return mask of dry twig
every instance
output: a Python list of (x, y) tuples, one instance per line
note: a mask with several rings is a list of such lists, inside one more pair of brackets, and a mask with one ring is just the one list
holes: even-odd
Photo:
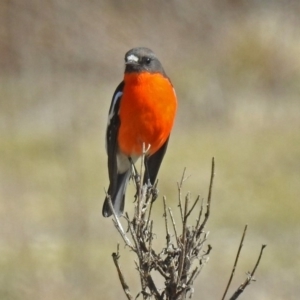
[[(163, 197), (165, 238), (165, 246), (159, 253), (153, 246), (154, 226), (154, 222), (151, 218), (152, 206), (157, 196), (156, 184), (151, 187), (147, 183), (142, 186), (143, 178), (138, 175), (134, 166), (135, 173), (134, 177), (137, 189), (134, 214), (132, 218), (126, 213), (124, 217), (129, 228), (128, 233), (124, 231), (118, 216), (114, 212), (113, 207), (110, 200), (110, 205), (113, 212), (114, 220), (114, 224), (125, 243), (137, 255), (136, 266), (140, 276), (141, 290), (136, 297), (142, 296), (144, 300), (152, 298), (159, 300), (185, 300), (188, 293), (193, 294), (193, 283), (207, 262), (212, 247), (208, 245), (204, 249), (208, 234), (204, 230), (210, 216), (210, 212), (215, 163), (213, 157), (212, 161), (210, 181), (207, 199), (205, 202), (202, 198), (201, 205), (197, 205), (200, 201), (200, 195), (193, 202), (189, 192), (183, 200), (182, 196), (182, 191), (183, 183), (186, 179), (184, 169), (181, 181), (177, 184), (178, 188), (178, 204), (180, 215), (181, 231), (178, 230), (172, 210), (167, 205), (166, 197)], [(118, 262), (119, 254), (113, 253), (114, 262), (118, 272), (121, 284), (128, 299), (132, 299), (128, 286), (120, 269)], [(251, 281), (259, 261), (256, 266), (244, 284), (240, 286), (236, 293), (237, 297)], [(164, 287), (158, 287), (158, 283), (154, 280), (153, 275), (154, 271), (158, 271), (164, 282)], [(243, 236), (232, 274), (225, 292), (223, 298), (224, 299), (234, 273), (244, 237)], [(195, 211), (197, 215), (196, 223), (193, 226), (189, 225), (190, 219)], [(144, 163), (141, 164), (140, 174), (144, 174)], [(148, 150), (144, 146), (144, 156)], [(234, 294), (230, 300), (237, 299)], [(191, 207), (188, 206), (192, 203)]]
[[(262, 245), (260, 253), (257, 261), (251, 273), (249, 273), (248, 271), (246, 280), (242, 283), (230, 298), (230, 300), (236, 300), (250, 283), (252, 282), (250, 281), (254, 281), (254, 274), (260, 262), (263, 252), (263, 251), (266, 246), (267, 245)], [(238, 261), (245, 237), (247, 229), (247, 225), (246, 224), (243, 233), (238, 250), (235, 260), (233, 268), (229, 280), (222, 298), (222, 300), (224, 300), (232, 280), (237, 266)]]
[(243, 242), (246, 234), (247, 229), (247, 225), (245, 225), (245, 226), (238, 250), (235, 260), (233, 268), (227, 286), (223, 295), (222, 300), (224, 300), (228, 290), (233, 278), (236, 268), (240, 254), (241, 250), (243, 246)]
[(244, 281), (234, 293), (229, 300), (236, 300), (242, 293), (245, 289), (251, 282), (252, 281), (254, 281), (254, 275), (257, 268), (260, 262), (264, 249), (266, 246), (267, 245), (262, 245), (259, 256), (255, 265), (251, 273), (248, 273), (247, 276), (246, 280)]
[(125, 294), (129, 300), (132, 300), (133, 298), (130, 292), (129, 287), (126, 282), (123, 275), (118, 261), (120, 257), (119, 254), (119, 243), (117, 246), (117, 253), (114, 252), (112, 255), (114, 263), (116, 267), (121, 284), (123, 289), (125, 293)]

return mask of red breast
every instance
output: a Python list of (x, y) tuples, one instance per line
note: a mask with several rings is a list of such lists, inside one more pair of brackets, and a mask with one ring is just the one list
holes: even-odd
[(120, 123), (118, 138), (119, 149), (126, 155), (142, 155), (143, 142), (146, 146), (151, 145), (149, 152), (150, 155), (156, 152), (164, 143), (170, 134), (173, 125), (177, 107), (177, 101), (174, 89), (168, 78), (159, 73), (154, 73), (143, 72), (139, 73), (125, 73), (124, 80), (125, 83), (119, 111)]

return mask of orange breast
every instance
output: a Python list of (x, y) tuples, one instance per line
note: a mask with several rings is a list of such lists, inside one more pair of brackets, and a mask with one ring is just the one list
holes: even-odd
[(152, 74), (144, 72), (137, 74), (129, 73), (124, 76), (125, 84), (119, 110), (120, 122), (121, 122), (119, 131), (118, 140), (120, 150), (127, 155), (142, 155), (143, 142), (146, 146), (151, 145), (149, 152), (150, 155), (156, 152), (164, 143), (168, 137), (173, 126), (175, 116), (177, 107), (177, 102), (174, 90), (169, 80), (162, 75), (157, 73)]

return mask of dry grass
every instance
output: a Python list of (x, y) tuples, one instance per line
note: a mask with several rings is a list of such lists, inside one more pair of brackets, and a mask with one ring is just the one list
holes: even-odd
[[(78, 293), (97, 300), (97, 292), (112, 298), (122, 292), (119, 288), (106, 291), (116, 285), (117, 278), (110, 257), (118, 239), (110, 221), (102, 219), (100, 212), (104, 194), (103, 188), (107, 183), (104, 153), (100, 151), (97, 136), (78, 139), (76, 143), (69, 144), (53, 137), (27, 138), (6, 136), (5, 148), (1, 148), (1, 271), (4, 275), (0, 281), (4, 295), (9, 299), (15, 293), (21, 293), (23, 298), (39, 299), (47, 294), (49, 298), (76, 299)], [(249, 229), (245, 250), (238, 274), (239, 279), (252, 266), (257, 254), (257, 245), (267, 242), (268, 248), (259, 272), (259, 282), (249, 289), (244, 298), (265, 294), (270, 285), (277, 294), (283, 292), (281, 287), (274, 284), (281, 278), (286, 278), (284, 291), (293, 291), (290, 295), (297, 292), (297, 285), (293, 279), (299, 276), (299, 266), (294, 262), (300, 246), (295, 239), (299, 214), (297, 200), (300, 193), (298, 182), (299, 167), (296, 163), (300, 156), (298, 132), (286, 134), (282, 130), (245, 133), (228, 128), (222, 131), (199, 131), (196, 140), (192, 135), (188, 138), (175, 132), (160, 174), (160, 196), (153, 213), (162, 214), (161, 195), (167, 195), (167, 199), (173, 199), (176, 193), (176, 184), (184, 166), (191, 175), (186, 184), (186, 191), (190, 190), (193, 195), (207, 193), (209, 163), (212, 153), (216, 158), (217, 166), (212, 215), (209, 227), (211, 233), (209, 241), (214, 247), (209, 264), (199, 279), (202, 293), (218, 297), (223, 290), (242, 228), (247, 222)], [(128, 268), (133, 270), (132, 258), (122, 257), (122, 261), (128, 261)], [(213, 278), (215, 289), (204, 284)], [(132, 205), (128, 195), (127, 209), (132, 210)], [(277, 133), (286, 138), (278, 143)], [(130, 283), (135, 286), (139, 283), (131, 278)], [(288, 249), (289, 255), (285, 255), (287, 245), (294, 245)]]

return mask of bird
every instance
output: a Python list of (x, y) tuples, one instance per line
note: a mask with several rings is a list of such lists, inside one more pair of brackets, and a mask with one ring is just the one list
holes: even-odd
[(110, 217), (112, 213), (109, 203), (110, 196), (116, 216), (121, 216), (124, 211), (125, 195), (128, 182), (132, 173), (133, 164), (143, 155), (143, 146), (148, 149), (144, 159), (145, 169), (145, 173), (143, 183), (154, 185), (158, 172), (167, 148), (171, 131), (173, 127), (177, 109), (177, 97), (173, 86), (170, 80), (166, 74), (161, 63), (153, 51), (145, 47), (138, 47), (130, 50), (125, 54), (125, 70), (123, 79), (116, 89), (113, 95), (108, 115), (108, 120), (106, 132), (106, 147), (109, 181), (109, 185), (104, 202), (102, 213), (104, 217)]

